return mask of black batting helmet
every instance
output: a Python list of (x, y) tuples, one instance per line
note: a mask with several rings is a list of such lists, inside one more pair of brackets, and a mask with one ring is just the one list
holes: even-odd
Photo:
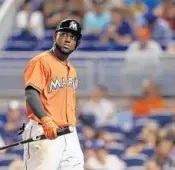
[(61, 31), (69, 32), (74, 33), (72, 34), (76, 36), (78, 41), (77, 44), (78, 45), (80, 41), (82, 36), (81, 31), (81, 27), (79, 23), (75, 20), (66, 19), (66, 20), (61, 21), (61, 22), (56, 28), (55, 33)]

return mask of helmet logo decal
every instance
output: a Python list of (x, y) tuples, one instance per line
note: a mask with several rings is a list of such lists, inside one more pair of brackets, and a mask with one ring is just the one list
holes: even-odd
[(70, 24), (69, 28), (73, 28), (72, 29), (77, 31), (77, 26), (76, 22), (72, 21), (71, 23), (70, 21)]

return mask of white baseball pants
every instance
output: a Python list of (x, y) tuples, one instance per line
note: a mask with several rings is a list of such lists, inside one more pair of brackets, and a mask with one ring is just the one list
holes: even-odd
[[(69, 134), (65, 135), (59, 137), (54, 140), (44, 140), (26, 144), (24, 146), (24, 170), (84, 170), (84, 159), (77, 134), (76, 129), (74, 129), (74, 132)], [(25, 130), (23, 134), (23, 138), (24, 140), (44, 133), (41, 125), (39, 125), (36, 121), (30, 120), (28, 124), (26, 126)]]

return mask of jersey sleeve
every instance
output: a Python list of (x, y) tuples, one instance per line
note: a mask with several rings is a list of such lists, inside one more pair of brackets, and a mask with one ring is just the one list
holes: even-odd
[(26, 86), (31, 86), (40, 92), (42, 92), (45, 86), (47, 81), (48, 73), (46, 67), (40, 62), (42, 61), (37, 60), (35, 61), (33, 61), (28, 64), (25, 69), (24, 74), (24, 88), (28, 87)]

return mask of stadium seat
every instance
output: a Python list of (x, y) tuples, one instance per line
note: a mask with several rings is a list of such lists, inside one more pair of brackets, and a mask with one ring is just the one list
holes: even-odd
[(53, 40), (55, 30), (49, 29), (50, 30), (46, 30), (45, 33), (44, 39), (47, 40)]
[(92, 41), (90, 42), (94, 41), (98, 41), (99, 39), (99, 35), (97, 34), (83, 34), (82, 39), (82, 41)]
[(110, 132), (110, 133), (114, 139), (117, 143), (124, 143), (125, 141), (125, 135), (121, 133), (113, 132), (115, 133)]
[(0, 162), (0, 166), (8, 166), (13, 160), (21, 158), (16, 154), (12, 154), (8, 153), (2, 156), (4, 157), (1, 157)]
[(146, 123), (148, 123), (149, 119), (147, 118), (138, 118), (134, 117), (133, 124), (133, 128), (131, 134), (132, 132), (132, 136), (137, 137), (139, 136), (142, 131), (142, 130)]
[(100, 126), (99, 129), (102, 129), (107, 131), (111, 133), (118, 133), (123, 134), (124, 133), (122, 129), (118, 126), (110, 125), (103, 125), (105, 126)]
[(167, 113), (163, 113), (165, 114), (162, 113), (161, 114), (157, 114), (151, 115), (150, 114), (149, 119), (156, 121), (160, 126), (164, 126), (168, 124), (172, 123), (173, 119), (172, 115)]
[(79, 121), (76, 126), (77, 133), (80, 134), (78, 133), (82, 134), (83, 132), (83, 126)]
[(146, 155), (148, 157), (152, 157), (154, 154), (155, 153), (153, 148), (151, 147), (144, 147), (142, 151), (142, 153)]
[(50, 49), (53, 45), (53, 40), (42, 40), (44, 41), (39, 41), (39, 42), (36, 48), (38, 50), (46, 50)]
[(23, 153), (24, 149), (23, 146), (17, 146), (13, 148), (8, 150), (7, 151), (8, 154), (13, 154), (17, 155), (21, 157), (23, 157)]
[(143, 166), (147, 158), (146, 157), (144, 154), (139, 154), (135, 156), (130, 156), (124, 155), (122, 158), (126, 164), (128, 168), (129, 167), (138, 166)]
[(30, 51), (35, 50), (36, 46), (36, 42), (24, 40), (10, 40), (10, 42), (9, 40), (5, 49), (7, 51)]
[(33, 34), (25, 30), (21, 31), (13, 33), (13, 34), (9, 39), (5, 48), (5, 50), (10, 51), (28, 51), (35, 50), (35, 49), (37, 45), (38, 41), (37, 37)]
[(125, 146), (121, 144), (115, 144), (111, 145), (108, 145), (107, 148), (109, 153), (117, 156), (120, 157), (124, 154), (125, 150)]
[(81, 115), (80, 113), (79, 119), (82, 123), (86, 125), (93, 126), (95, 125), (95, 116), (91, 114), (86, 114), (82, 113)]
[(6, 117), (4, 113), (1, 114), (0, 112), (0, 123), (4, 124), (6, 120)]

